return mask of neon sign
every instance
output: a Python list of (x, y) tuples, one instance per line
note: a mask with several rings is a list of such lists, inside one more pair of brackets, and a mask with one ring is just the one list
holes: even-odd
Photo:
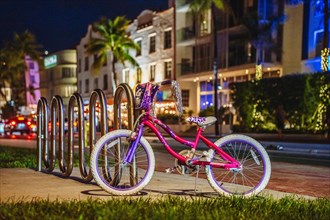
[(44, 65), (46, 69), (48, 69), (57, 65), (57, 57), (56, 55), (52, 55), (52, 56), (45, 57), (44, 61)]

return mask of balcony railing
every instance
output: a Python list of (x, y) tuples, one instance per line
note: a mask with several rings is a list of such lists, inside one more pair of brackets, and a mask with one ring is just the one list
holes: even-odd
[(176, 3), (177, 7), (180, 7), (185, 5), (189, 3), (190, 2), (192, 1), (190, 0), (177, 0)]
[(190, 27), (185, 27), (181, 29), (177, 30), (177, 41), (178, 43), (188, 40), (193, 39), (195, 36), (195, 31), (192, 26), (188, 26)]
[(181, 71), (180, 72), (181, 75), (185, 75), (202, 72), (209, 71), (213, 70), (212, 69), (212, 62), (210, 57), (205, 57), (207, 58), (199, 59), (196, 62), (196, 63), (191, 62), (190, 59), (182, 59), (180, 63), (177, 65), (177, 71)]

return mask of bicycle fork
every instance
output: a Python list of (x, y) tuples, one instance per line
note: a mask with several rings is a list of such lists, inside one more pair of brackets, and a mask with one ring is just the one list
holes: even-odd
[(136, 151), (141, 138), (143, 133), (143, 129), (144, 125), (142, 123), (137, 129), (136, 133), (131, 138), (132, 140), (129, 148), (127, 152), (124, 161), (123, 159), (123, 164), (128, 164), (132, 163)]

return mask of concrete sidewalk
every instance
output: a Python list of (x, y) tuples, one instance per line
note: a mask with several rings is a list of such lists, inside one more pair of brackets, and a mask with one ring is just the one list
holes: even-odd
[[(47, 174), (42, 172), (38, 172), (31, 169), (21, 168), (2, 168), (0, 171), (0, 202), (15, 201), (29, 201), (37, 199), (50, 200), (83, 200), (88, 198), (103, 199), (119, 198), (121, 197), (111, 195), (102, 190), (95, 182), (87, 183), (88, 184), (80, 182), (80, 177), (79, 170), (75, 168), (70, 178), (62, 178), (53, 174)], [(158, 172), (155, 173), (152, 179), (145, 189), (140, 192), (139, 195), (133, 196), (131, 198), (159, 198), (166, 195), (187, 196), (196, 196), (208, 198), (220, 196), (212, 190), (206, 179), (197, 179), (197, 194), (195, 191), (195, 178), (190, 176), (174, 174), (169, 174)], [(289, 193), (284, 193), (266, 189), (259, 195), (264, 196), (271, 196), (277, 199), (287, 196), (294, 195)], [(315, 199), (315, 197), (301, 195), (297, 195), (307, 199)]]

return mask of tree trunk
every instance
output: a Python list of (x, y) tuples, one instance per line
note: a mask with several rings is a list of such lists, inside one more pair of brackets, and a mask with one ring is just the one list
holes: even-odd
[(112, 66), (112, 78), (111, 82), (112, 80), (112, 84), (113, 92), (112, 90), (113, 96), (114, 96), (117, 86), (117, 74), (115, 68), (115, 63), (116, 63), (113, 57)]

